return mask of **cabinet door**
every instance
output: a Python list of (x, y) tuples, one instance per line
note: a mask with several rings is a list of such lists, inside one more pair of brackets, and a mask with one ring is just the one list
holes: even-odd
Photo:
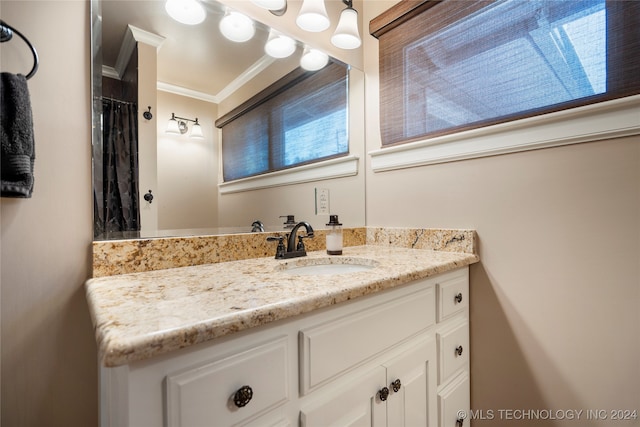
[(455, 378), (443, 389), (439, 393), (438, 398), (440, 410), (440, 422), (439, 427), (459, 427), (468, 425), (466, 420), (459, 415), (462, 413), (469, 414), (470, 410), (470, 385), (468, 373), (465, 371)]
[[(242, 424), (277, 407), (281, 406), (289, 400), (287, 369), (287, 341), (285, 337), (261, 345), (175, 373), (169, 374), (166, 378), (167, 427), (197, 427), (214, 424), (219, 426)], [(240, 394), (241, 389), (245, 390), (247, 394)], [(239, 403), (234, 403), (237, 394)]]
[(325, 395), (308, 405), (302, 407), (300, 419), (302, 427), (329, 427), (333, 426), (358, 427), (386, 427), (386, 405), (379, 399), (378, 391), (386, 382), (385, 368), (379, 367), (370, 371), (364, 376), (357, 379), (332, 386), (329, 390), (324, 391)]
[(387, 371), (387, 378), (390, 394), (387, 403), (389, 425), (394, 427), (411, 426), (435, 426), (437, 419), (436, 395), (428, 390), (436, 390), (437, 356), (435, 343), (433, 339), (422, 341), (410, 350), (384, 364)]

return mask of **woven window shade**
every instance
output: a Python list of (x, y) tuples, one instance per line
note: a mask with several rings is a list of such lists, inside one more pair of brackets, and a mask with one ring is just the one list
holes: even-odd
[(476, 128), (640, 93), (640, 2), (595, 0), (507, 1), (410, 1), (404, 0), (370, 22), (370, 33), (379, 39), (380, 96), (381, 130), (383, 145), (393, 145)]
[(332, 63), (320, 71), (307, 73), (299, 68), (216, 121), (216, 126), (222, 129), (223, 178), (225, 182), (246, 177), (257, 175), (348, 154), (347, 123), (347, 68), (340, 64)]

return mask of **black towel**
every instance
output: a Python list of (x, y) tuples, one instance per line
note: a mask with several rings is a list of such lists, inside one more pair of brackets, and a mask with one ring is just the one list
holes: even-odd
[(9, 197), (30, 198), (33, 191), (34, 175), (33, 177), (35, 154), (32, 114), (26, 76), (2, 72), (0, 80), (0, 111), (1, 167), (0, 171), (1, 179), (0, 188), (2, 197)]

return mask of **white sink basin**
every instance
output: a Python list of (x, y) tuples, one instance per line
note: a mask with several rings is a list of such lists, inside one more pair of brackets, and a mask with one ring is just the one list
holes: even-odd
[(277, 270), (282, 271), (288, 274), (297, 275), (326, 275), (347, 274), (361, 272), (370, 270), (376, 267), (378, 262), (373, 260), (362, 258), (336, 257), (338, 258), (326, 257), (328, 258), (316, 258), (302, 259), (288, 262), (278, 267)]

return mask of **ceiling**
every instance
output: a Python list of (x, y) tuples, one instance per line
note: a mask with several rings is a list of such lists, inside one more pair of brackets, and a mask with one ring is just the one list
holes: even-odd
[(264, 47), (268, 34), (263, 25), (257, 24), (256, 34), (250, 41), (243, 43), (232, 42), (223, 37), (218, 29), (218, 24), (223, 15), (223, 6), (211, 0), (201, 2), (207, 10), (207, 16), (204, 22), (196, 26), (185, 25), (175, 21), (166, 14), (163, 0), (102, 0), (102, 49), (104, 66), (114, 67), (129, 25), (165, 38), (158, 51), (158, 65), (157, 78), (158, 82), (174, 85), (214, 97), (218, 96), (231, 82), (265, 56)]

